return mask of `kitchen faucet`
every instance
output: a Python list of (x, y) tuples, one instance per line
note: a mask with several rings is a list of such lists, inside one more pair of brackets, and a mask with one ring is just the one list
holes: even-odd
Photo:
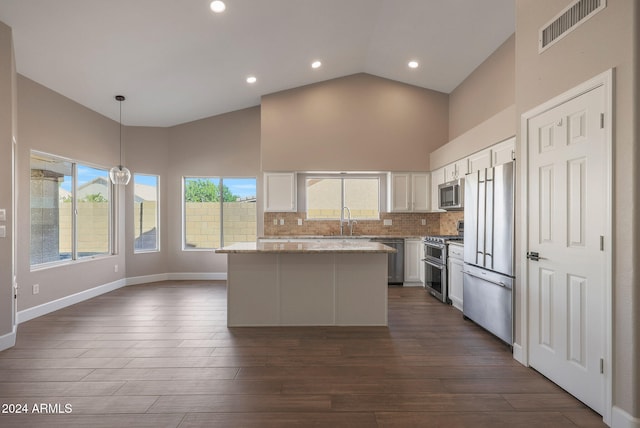
[(358, 223), (354, 220), (352, 222), (351, 216), (351, 212), (349, 208), (350, 207), (344, 206), (343, 207), (341, 211), (340, 226), (340, 235), (343, 236), (344, 218), (344, 210), (346, 209), (348, 213), (348, 216), (347, 223), (349, 227), (350, 236), (354, 235), (353, 234), (353, 227), (354, 223)]

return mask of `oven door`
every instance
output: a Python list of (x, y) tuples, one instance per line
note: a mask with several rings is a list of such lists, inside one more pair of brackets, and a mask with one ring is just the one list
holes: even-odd
[(427, 259), (423, 259), (425, 266), (425, 278), (424, 286), (427, 291), (444, 303), (448, 303), (447, 280), (447, 269), (445, 264), (437, 263)]
[(445, 264), (446, 262), (446, 244), (433, 243), (429, 242), (424, 242), (424, 253), (425, 259), (430, 261), (434, 263)]

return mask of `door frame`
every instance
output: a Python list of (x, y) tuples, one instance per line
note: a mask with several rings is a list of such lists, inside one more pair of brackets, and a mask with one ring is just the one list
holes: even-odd
[(606, 278), (603, 304), (604, 326), (604, 406), (603, 419), (605, 423), (611, 425), (612, 405), (613, 359), (612, 347), (613, 327), (613, 251), (614, 247), (613, 224), (613, 113), (614, 69), (610, 69), (537, 106), (521, 115), (521, 139), (520, 156), (521, 162), (519, 178), (521, 179), (521, 221), (519, 255), (521, 266), (519, 302), (520, 302), (520, 343), (514, 346), (514, 358), (524, 365), (529, 367), (529, 284), (528, 280), (529, 270), (526, 256), (529, 244), (528, 231), (529, 227), (528, 214), (529, 166), (528, 152), (529, 146), (529, 120), (566, 102), (599, 87), (603, 87), (605, 91), (604, 120), (605, 149), (607, 158), (605, 162), (606, 181), (605, 185), (607, 210), (606, 214), (605, 237), (606, 260), (605, 273)]

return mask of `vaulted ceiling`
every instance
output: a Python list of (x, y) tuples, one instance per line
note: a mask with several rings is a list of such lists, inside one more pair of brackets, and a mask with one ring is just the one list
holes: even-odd
[[(19, 73), (107, 117), (118, 120), (118, 102), (113, 99), (117, 93), (128, 97), (123, 107), (123, 120), (126, 125), (151, 126), (170, 126), (259, 104), (262, 95), (351, 74), (363, 72), (426, 88), (449, 93), (514, 32), (514, 0), (226, 0), (226, 11), (217, 15), (210, 10), (208, 0), (1, 0), (0, 21), (12, 27), (17, 68)], [(419, 62), (418, 68), (412, 69), (407, 64), (411, 59)], [(323, 63), (314, 70), (310, 64), (317, 59)], [(257, 81), (250, 85), (245, 79), (254, 75)]]

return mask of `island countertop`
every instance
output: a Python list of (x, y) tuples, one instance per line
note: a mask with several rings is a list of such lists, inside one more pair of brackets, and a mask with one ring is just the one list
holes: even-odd
[(298, 253), (302, 254), (319, 253), (394, 253), (398, 250), (378, 242), (372, 242), (361, 240), (352, 240), (328, 239), (321, 242), (246, 242), (237, 243), (215, 250), (216, 253), (227, 254), (236, 254), (245, 253), (249, 254), (264, 253)]

